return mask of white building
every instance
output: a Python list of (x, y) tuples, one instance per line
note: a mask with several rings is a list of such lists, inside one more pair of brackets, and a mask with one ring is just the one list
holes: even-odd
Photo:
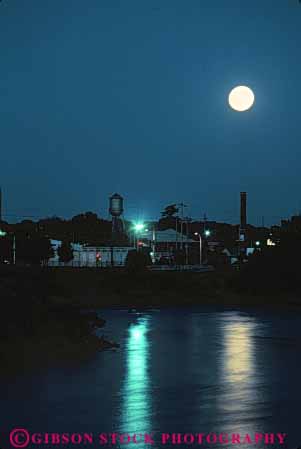
[(138, 241), (141, 241), (141, 244), (147, 246), (151, 248), (151, 256), (153, 263), (156, 263), (163, 259), (172, 263), (174, 262), (174, 256), (177, 250), (181, 249), (185, 250), (187, 257), (188, 262), (188, 256), (189, 250), (192, 246), (196, 247), (200, 246), (198, 240), (192, 239), (185, 235), (180, 233), (173, 229), (168, 229), (163, 231), (145, 231), (140, 233), (137, 237)]
[(196, 240), (191, 239), (184, 234), (183, 235), (179, 232), (173, 229), (167, 229), (163, 231), (145, 231), (138, 235), (138, 238), (144, 239), (150, 241), (154, 241), (159, 244), (161, 243), (166, 244), (170, 243), (173, 244), (178, 243), (180, 246), (180, 243), (196, 243)]
[(54, 257), (49, 259), (48, 266), (63, 266), (86, 267), (107, 267), (111, 266), (120, 267), (125, 265), (126, 258), (129, 251), (135, 249), (132, 247), (119, 246), (109, 247), (99, 246), (95, 247), (83, 245), (75, 243), (70, 243), (73, 250), (73, 260), (67, 263), (60, 263), (57, 251), (62, 242), (57, 240), (51, 240), (51, 244), (54, 250)]

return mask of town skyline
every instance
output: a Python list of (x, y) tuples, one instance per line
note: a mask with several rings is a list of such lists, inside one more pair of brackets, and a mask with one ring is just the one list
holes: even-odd
[[(123, 197), (125, 204), (124, 219), (133, 222), (150, 222), (159, 220), (165, 207), (171, 204), (175, 204), (179, 209), (178, 216), (181, 217), (182, 213), (181, 208), (181, 204), (186, 205), (183, 209), (183, 217), (191, 219), (193, 221), (207, 221), (228, 223), (234, 225), (240, 223), (240, 214), (239, 191), (236, 196), (236, 200), (235, 209), (229, 210), (223, 210), (215, 216), (210, 216), (206, 210), (200, 212), (199, 216), (193, 213), (188, 201), (174, 201), (165, 202), (159, 209), (150, 211), (147, 207), (135, 207), (127, 198)], [(5, 190), (0, 185), (1, 193), (1, 214), (2, 220), (11, 223), (16, 223), (26, 219), (34, 221), (42, 220), (47, 218), (58, 217), (64, 220), (68, 220), (77, 215), (88, 212), (94, 213), (100, 218), (106, 220), (110, 220), (109, 207), (109, 195), (106, 199), (107, 204), (94, 210), (85, 206), (80, 210), (75, 210), (71, 213), (60, 214), (55, 211), (48, 212), (44, 211), (39, 213), (38, 208), (26, 208), (19, 210), (15, 209), (9, 205), (5, 194)], [(294, 216), (301, 215), (301, 209), (297, 208), (286, 216), (280, 215), (270, 216), (265, 214), (257, 215), (254, 212), (254, 205), (248, 194), (247, 224), (257, 227), (266, 227), (277, 226), (281, 224), (281, 220), (287, 220)], [(249, 204), (251, 204), (251, 211), (249, 205)]]

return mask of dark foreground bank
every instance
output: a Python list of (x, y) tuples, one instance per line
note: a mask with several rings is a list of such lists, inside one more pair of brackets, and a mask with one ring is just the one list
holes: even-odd
[(0, 291), (1, 303), (0, 326), (0, 356), (1, 370), (6, 371), (7, 369), (46, 364), (54, 360), (70, 360), (89, 356), (100, 350), (116, 347), (116, 344), (108, 341), (101, 335), (101, 328), (105, 326), (105, 321), (97, 313), (86, 310), (75, 303), (66, 305), (63, 301), (59, 304), (53, 300), (52, 293), (56, 293), (59, 287), (55, 285), (55, 280), (49, 270), (38, 268), (23, 268), (3, 267), (0, 271)]
[(282, 289), (274, 288), (259, 282), (256, 276), (251, 279), (248, 273), (231, 271), (208, 273), (180, 272), (148, 272), (130, 273), (120, 270), (58, 268), (54, 269), (44, 268), (3, 266), (0, 271), (1, 314), (0, 319), (0, 361), (3, 368), (13, 365), (22, 366), (45, 363), (49, 361), (75, 359), (92, 356), (96, 351), (118, 346), (102, 337), (102, 331), (105, 321), (90, 310), (119, 307), (129, 309), (138, 308), (213, 305), (245, 307), (252, 305), (268, 307), (294, 307), (298, 311), (301, 304), (298, 289), (291, 289), (285, 283)]
[(129, 273), (125, 270), (113, 270), (82, 268), (57, 268), (50, 270), (53, 281), (52, 300), (58, 304), (69, 304), (93, 308), (112, 307), (130, 308), (135, 307), (177, 307), (208, 305), (237, 306), (242, 307), (252, 305), (260, 306), (297, 307), (301, 304), (301, 292), (296, 288), (290, 288), (290, 283), (280, 286), (276, 284), (276, 279), (260, 279), (258, 274), (251, 272), (228, 270), (201, 273), (180, 271), (153, 272), (147, 271), (136, 273)]

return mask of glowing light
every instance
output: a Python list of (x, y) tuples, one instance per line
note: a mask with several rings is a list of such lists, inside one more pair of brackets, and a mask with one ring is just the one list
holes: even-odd
[(4, 231), (0, 230), (0, 237), (5, 236), (7, 233)]
[(272, 239), (267, 239), (267, 246), (276, 246), (276, 243), (271, 240)]
[(132, 328), (132, 337), (136, 340), (140, 339), (142, 335), (142, 333), (138, 328), (134, 328), (133, 330)]
[(118, 427), (122, 432), (129, 433), (149, 433), (153, 427), (152, 418), (152, 395), (149, 366), (150, 362), (150, 344), (148, 336), (150, 317), (140, 317), (135, 324), (131, 324), (129, 328), (124, 350), (125, 362), (124, 378), (122, 383), (121, 396), (121, 411), (120, 420)]
[(208, 237), (211, 235), (211, 231), (207, 229), (206, 231), (205, 229), (205, 236)]
[(231, 108), (239, 112), (243, 112), (248, 110), (249, 109), (253, 106), (255, 100), (255, 96), (253, 92), (249, 87), (245, 86), (238, 86), (231, 90), (231, 91), (228, 98), (229, 104)]
[(254, 361), (255, 353), (252, 337), (253, 331), (256, 326), (252, 319), (239, 316), (237, 313), (232, 313), (225, 317), (223, 328), (224, 347), (223, 358), (223, 372), (224, 380), (232, 383), (233, 390), (239, 391), (240, 389), (248, 384), (252, 384), (253, 380), (252, 376), (254, 368)]
[[(247, 433), (251, 431), (255, 431), (257, 424), (255, 420), (251, 420), (247, 421), (245, 418), (250, 411), (250, 404), (255, 404), (263, 401), (262, 390), (258, 388), (262, 381), (261, 375), (257, 376), (254, 374), (261, 368), (257, 358), (258, 354), (258, 344), (256, 340), (256, 336), (261, 335), (261, 330), (262, 326), (252, 317), (247, 314), (238, 312), (226, 312), (221, 319), (221, 338), (222, 344), (220, 358), (220, 363), (218, 367), (219, 382), (223, 386), (216, 397), (218, 407), (224, 416), (230, 413), (235, 417), (235, 422), (234, 427), (240, 434), (244, 430), (248, 429)], [(228, 421), (223, 430), (226, 434), (228, 430), (233, 431), (233, 422)], [(256, 409), (256, 405), (254, 405), (254, 412)]]
[(137, 232), (142, 231), (144, 228), (144, 224), (142, 223), (136, 223), (134, 226), (134, 230)]
[(255, 244), (256, 246), (260, 246), (260, 241), (256, 241)]

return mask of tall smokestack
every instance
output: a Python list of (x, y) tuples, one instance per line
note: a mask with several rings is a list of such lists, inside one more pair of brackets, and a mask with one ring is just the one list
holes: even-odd
[(240, 226), (242, 230), (245, 230), (247, 225), (247, 193), (245, 192), (241, 192), (240, 195)]

